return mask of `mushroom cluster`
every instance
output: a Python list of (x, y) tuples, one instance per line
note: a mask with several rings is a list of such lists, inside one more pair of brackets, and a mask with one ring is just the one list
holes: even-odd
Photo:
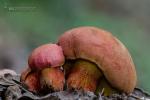
[[(31, 91), (35, 92), (40, 91), (45, 89), (45, 86), (49, 88), (54, 91), (58, 91), (63, 90), (64, 84), (66, 83), (68, 89), (80, 89), (86, 91), (98, 92), (104, 90), (104, 92), (107, 96), (111, 93), (116, 91), (120, 92), (124, 92), (128, 94), (132, 92), (136, 85), (137, 80), (135, 67), (130, 54), (125, 46), (115, 37), (110, 33), (104, 30), (98, 28), (92, 27), (78, 27), (80, 28), (75, 28), (65, 32), (65, 33), (60, 36), (57, 44), (47, 44), (39, 47), (34, 50), (29, 57), (29, 62), (28, 60), (29, 67), (26, 71), (22, 73), (21, 78), (22, 83), (28, 86)], [(62, 70), (61, 68), (62, 65)]]

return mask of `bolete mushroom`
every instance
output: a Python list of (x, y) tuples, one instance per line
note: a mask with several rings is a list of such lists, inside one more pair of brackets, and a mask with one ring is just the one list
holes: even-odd
[(65, 56), (67, 60), (74, 60), (75, 64), (68, 67), (72, 67), (70, 73), (67, 78), (67, 83), (69, 87), (74, 88), (81, 88), (85, 90), (87, 90), (94, 91), (96, 88), (98, 83), (96, 83), (96, 82), (101, 79), (103, 73), (103, 75), (112, 87), (118, 90), (129, 94), (130, 93), (132, 92), (136, 85), (137, 80), (135, 67), (130, 54), (129, 53), (126, 47), (114, 36), (111, 33), (101, 29), (93, 27), (78, 27), (80, 28), (75, 28), (70, 30), (66, 32), (60, 36), (58, 43), (62, 48)]
[[(64, 90), (63, 89), (65, 81), (65, 77), (63, 72), (60, 67), (64, 64), (65, 59), (64, 58), (63, 52), (61, 47), (56, 44), (44, 44), (44, 45), (37, 47), (39, 48), (34, 49), (30, 56), (29, 57), (28, 62), (29, 66), (32, 71), (31, 70), (31, 75), (28, 75), (28, 69), (27, 71), (22, 73), (22, 77), (21, 80), (25, 80), (26, 81), (21, 81), (31, 88), (31, 91), (39, 89), (41, 91), (46, 90), (43, 88), (47, 87), (47, 90), (54, 91)], [(34, 75), (32, 72), (38, 73), (38, 77), (36, 77), (37, 74)], [(40, 89), (38, 86), (37, 88), (37, 83), (41, 83), (40, 84)], [(31, 79), (37, 79), (37, 81), (32, 81)], [(38, 81), (39, 79), (41, 81), (39, 82)], [(27, 76), (27, 78), (24, 77)]]

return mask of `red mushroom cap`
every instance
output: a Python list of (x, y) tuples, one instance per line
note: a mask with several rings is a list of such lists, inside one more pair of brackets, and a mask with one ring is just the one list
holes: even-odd
[(33, 51), (29, 57), (28, 62), (29, 66), (31, 69), (40, 70), (47, 67), (57, 67), (63, 65), (65, 60), (62, 49), (61, 47), (55, 44), (43, 44), (45, 45), (40, 46)]

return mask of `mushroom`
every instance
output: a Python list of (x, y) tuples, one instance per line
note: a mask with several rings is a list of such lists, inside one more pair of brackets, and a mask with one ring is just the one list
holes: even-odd
[[(37, 92), (38, 90), (46, 93), (48, 92), (43, 90), (56, 91), (63, 90), (64, 85), (65, 81), (65, 77), (63, 71), (61, 70), (61, 66), (63, 65), (65, 61), (63, 53), (62, 48), (56, 44), (44, 44), (44, 45), (37, 47), (39, 48), (34, 49), (30, 56), (28, 60), (29, 68), (21, 74), (21, 79), (22, 83), (26, 84), (30, 89), (33, 92)], [(31, 80), (33, 79), (34, 81)], [(40, 88), (39, 86), (40, 83)], [(44, 88), (47, 87), (46, 89)]]
[[(95, 91), (96, 88), (98, 83), (101, 79), (102, 77), (106, 77), (105, 78), (112, 87), (122, 92), (124, 92), (128, 94), (132, 92), (136, 85), (137, 80), (135, 67), (132, 59), (126, 47), (114, 36), (111, 33), (101, 29), (93, 27), (78, 27), (80, 28), (75, 28), (68, 31), (63, 34), (60, 37), (58, 41), (58, 45), (62, 47), (64, 55), (65, 56), (67, 60), (72, 60), (76, 62), (71, 66), (67, 66), (72, 68), (71, 69), (69, 75), (68, 73), (67, 79), (67, 83), (68, 87), (92, 91)], [(93, 84), (93, 86), (90, 85)]]

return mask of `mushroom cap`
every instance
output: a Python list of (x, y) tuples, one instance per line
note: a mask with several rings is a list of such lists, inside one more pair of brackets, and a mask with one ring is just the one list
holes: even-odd
[(29, 66), (31, 69), (40, 70), (47, 67), (57, 67), (63, 65), (65, 60), (62, 49), (61, 47), (55, 44), (45, 44), (41, 46), (40, 46), (34, 50), (33, 51), (29, 57), (28, 62)]
[(75, 28), (70, 30), (66, 32), (60, 36), (58, 43), (62, 48), (66, 59), (78, 59), (78, 58), (87, 60), (95, 63), (103, 73), (105, 77), (112, 86), (113, 87), (119, 90), (127, 93), (131, 93), (135, 87), (136, 86), (136, 82), (137, 80), (135, 67), (131, 57), (128, 51), (124, 45), (115, 37), (109, 32), (103, 30), (98, 28), (92, 27), (78, 27), (80, 28)]

